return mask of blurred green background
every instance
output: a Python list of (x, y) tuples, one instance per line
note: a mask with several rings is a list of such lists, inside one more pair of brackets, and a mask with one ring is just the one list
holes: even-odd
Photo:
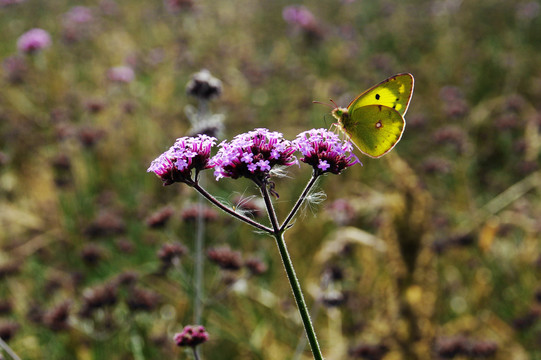
[[(212, 115), (225, 116), (220, 141), (261, 126), (283, 133), (289, 139), (310, 128), (330, 127), (329, 108), (311, 103), (331, 98), (343, 107), (360, 92), (394, 74), (407, 71), (415, 75), (415, 89), (403, 137), (392, 153), (378, 160), (361, 157), (363, 163), (318, 183), (327, 200), (306, 207), (286, 236), (326, 359), (541, 359), (541, 268), (540, 245), (541, 218), (539, 157), (541, 142), (541, 5), (539, 1), (486, 0), (304, 1), (305, 21), (285, 21), (283, 14), (293, 4), (285, 1), (74, 1), (2, 0), (0, 7), (0, 335), (22, 359), (190, 359), (190, 351), (175, 346), (172, 335), (193, 322), (193, 275), (198, 194), (182, 184), (165, 187), (146, 169), (152, 160), (192, 129), (188, 114), (202, 104), (186, 94), (186, 85), (196, 71), (207, 69), (222, 82), (223, 94), (207, 104)], [(227, 271), (206, 259), (202, 321), (211, 339), (199, 348), (204, 359), (310, 359), (310, 350), (303, 347), (303, 329), (273, 240), (222, 214), (208, 210), (205, 214), (205, 248), (229, 246), (240, 268)], [(215, 181), (210, 170), (204, 180), (209, 191), (234, 207), (241, 198), (257, 207), (256, 188), (245, 179)], [(278, 217), (284, 218), (311, 175), (308, 166), (293, 167), (286, 178), (276, 180)], [(34, 27), (50, 32), (50, 47), (28, 55), (17, 50), (17, 38)], [(135, 72), (133, 81), (115, 82), (106, 74), (115, 66), (127, 66)], [(167, 258), (163, 245), (177, 242), (177, 259)], [(249, 259), (268, 268), (261, 273), (248, 270)], [(85, 6), (87, 18), (74, 17), (73, 6)]]

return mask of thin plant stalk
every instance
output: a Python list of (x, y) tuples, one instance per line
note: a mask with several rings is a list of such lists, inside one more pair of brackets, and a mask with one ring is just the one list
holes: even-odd
[[(292, 358), (293, 360), (297, 360), (301, 359), (303, 353), (306, 347), (307, 341), (307, 337), (302, 334), (301, 334), (300, 338), (299, 338), (295, 352)], [(320, 311), (321, 306), (321, 302), (316, 302), (315, 306), (312, 308), (311, 315), (312, 318), (316, 318)]]
[(267, 211), (269, 219), (271, 223), (273, 231), (272, 232), (273, 235), (281, 234), (278, 220), (270, 197), (267, 188), (266, 184), (263, 182), (255, 182), (259, 187), (266, 206)]
[(194, 324), (200, 324), (202, 315), (203, 297), (204, 259), (203, 253), (205, 230), (205, 225), (203, 215), (203, 198), (198, 196), (198, 210), (195, 247), (195, 288), (194, 311)]
[(225, 212), (242, 221), (258, 229), (268, 233), (273, 233), (273, 230), (268, 227), (261, 224), (229, 208), (216, 199), (197, 183), (192, 186), (196, 190), (204, 197), (213, 204)]
[[(299, 311), (313, 355), (315, 360), (323, 360), (323, 358), (317, 338), (301, 288), (283, 236), (283, 229), (279, 228), (274, 209), (265, 183), (259, 186), (266, 205), (268, 214), (274, 229), (273, 234), (276, 240), (277, 245), (289, 282)], [(303, 203), (300, 199), (299, 202)]]
[(275, 235), (275, 237), (282, 261), (296, 302), (301, 316), (309, 343), (315, 360), (323, 360), (323, 358), (316, 335), (302, 291), (297, 277), (282, 233), (280, 233)]
[(285, 231), (288, 226), (290, 222), (296, 214), (302, 204), (310, 192), (315, 183), (318, 178), (318, 175), (314, 172), (310, 180), (305, 187), (301, 195), (286, 218), (283, 223), (280, 227), (281, 232)]
[(0, 346), (5, 352), (9, 354), (10, 357), (14, 360), (21, 360), (21, 359), (11, 348), (7, 343), (0, 338)]
[(143, 350), (142, 341), (141, 337), (134, 331), (131, 335), (130, 337), (130, 341), (133, 355), (135, 360), (145, 360), (145, 358), (143, 354)]
[[(229, 208), (220, 202), (205, 190), (197, 181), (190, 185), (210, 202), (227, 213), (246, 223), (260, 230), (273, 235), (276, 241), (281, 258), (299, 311), (312, 352), (315, 360), (323, 360), (323, 357), (304, 297), (289, 254), (283, 235), (290, 221), (295, 215), (306, 198), (317, 179), (318, 175), (314, 173), (304, 190), (301, 196), (290, 212), (284, 223), (280, 226), (267, 188), (267, 184), (263, 182), (256, 182), (262, 194), (272, 228), (263, 225)], [(193, 355), (196, 356), (196, 351)]]
[[(198, 212), (196, 228), (195, 251), (195, 279), (194, 320), (194, 324), (200, 324), (201, 322), (203, 307), (203, 300), (204, 294), (203, 290), (204, 270), (204, 255), (203, 255), (205, 231), (205, 226), (203, 210), (204, 205), (202, 197), (199, 196), (197, 205), (198, 209)], [(208, 112), (208, 101), (200, 99), (198, 106), (198, 119), (205, 117)], [(204, 178), (199, 178), (198, 183), (204, 183)], [(196, 354), (195, 347), (193, 352)]]
[(200, 358), (198, 354), (197, 348), (198, 347), (194, 346), (192, 347), (194, 356), (194, 360), (200, 360)]

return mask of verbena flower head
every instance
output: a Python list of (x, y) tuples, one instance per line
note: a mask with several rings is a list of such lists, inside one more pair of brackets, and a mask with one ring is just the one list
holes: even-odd
[(178, 346), (187, 346), (194, 347), (200, 344), (205, 342), (209, 340), (209, 335), (203, 326), (197, 325), (187, 325), (181, 332), (174, 335), (174, 340)]
[(295, 149), (290, 142), (284, 139), (282, 134), (278, 132), (272, 132), (267, 129), (259, 128), (249, 132), (238, 135), (230, 142), (223, 142), (219, 145), (221, 148), (212, 160), (215, 167), (215, 174), (217, 181), (221, 178), (228, 177), (235, 179), (240, 177), (244, 177), (256, 180), (264, 180), (268, 175), (271, 169), (277, 165), (289, 166), (297, 163), (297, 159), (293, 155)]
[(329, 172), (334, 174), (338, 174), (346, 168), (360, 162), (358, 158), (352, 152), (352, 145), (349, 141), (341, 141), (337, 134), (324, 129), (314, 129), (300, 133), (293, 142), (294, 146), (301, 152), (303, 156), (300, 160), (312, 166), (315, 172), (319, 175)]
[[(152, 162), (147, 172), (154, 172), (163, 182), (164, 186), (172, 184), (175, 182), (183, 182), (192, 185), (197, 181), (197, 174), (202, 170), (211, 168), (212, 166), (209, 160), (211, 150), (216, 142), (216, 138), (211, 137), (204, 135), (199, 135), (196, 137), (184, 137), (177, 139), (174, 145)], [(192, 170), (196, 170), (195, 179), (192, 177)]]
[(26, 53), (34, 53), (39, 51), (51, 45), (51, 40), (50, 36), (48, 32), (42, 29), (35, 28), (26, 32), (19, 37), (17, 43), (17, 47), (21, 52)]

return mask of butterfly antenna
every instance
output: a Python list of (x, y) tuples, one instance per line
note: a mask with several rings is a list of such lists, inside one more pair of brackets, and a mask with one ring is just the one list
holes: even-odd
[(337, 108), (338, 108), (338, 105), (333, 101), (335, 100), (331, 99), (329, 100), (333, 103), (331, 104), (334, 104), (334, 107)]
[(334, 108), (332, 105), (328, 104), (318, 101), (313, 101), (313, 103), (318, 104), (319, 104), (331, 107), (332, 108)]

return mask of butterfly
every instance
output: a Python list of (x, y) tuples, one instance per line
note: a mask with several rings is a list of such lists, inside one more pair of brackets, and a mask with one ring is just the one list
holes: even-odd
[(331, 115), (339, 121), (336, 125), (363, 154), (373, 158), (378, 158), (388, 153), (398, 143), (405, 129), (405, 121), (404, 116), (408, 109), (413, 92), (414, 84), (414, 78), (410, 73), (396, 74), (358, 95), (345, 109), (335, 105)]

